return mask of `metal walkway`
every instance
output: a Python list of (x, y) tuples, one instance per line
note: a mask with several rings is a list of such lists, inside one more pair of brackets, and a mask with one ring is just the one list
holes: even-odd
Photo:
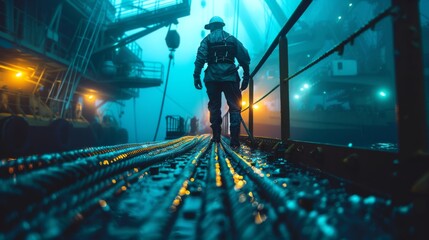
[(60, 153), (18, 158), (14, 160), (2, 160), (0, 166), (0, 239), (50, 239), (54, 238), (77, 239), (384, 239), (409, 237), (412, 221), (411, 206), (396, 204), (389, 199), (366, 192), (340, 179), (334, 178), (321, 172), (300, 167), (276, 155), (270, 145), (254, 151), (243, 144), (236, 152), (230, 149), (226, 137), (220, 144), (210, 143), (210, 135), (193, 137), (186, 136), (179, 139), (141, 144), (128, 144), (84, 149)]

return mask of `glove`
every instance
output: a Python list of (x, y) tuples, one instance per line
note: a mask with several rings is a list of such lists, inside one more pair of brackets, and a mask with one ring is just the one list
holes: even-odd
[(250, 77), (248, 76), (243, 76), (243, 78), (240, 89), (242, 90), (240, 91), (243, 91), (248, 87), (249, 83), (249, 81)]
[(194, 85), (197, 90), (201, 90), (202, 88), (202, 83), (200, 77), (200, 76), (194, 74)]

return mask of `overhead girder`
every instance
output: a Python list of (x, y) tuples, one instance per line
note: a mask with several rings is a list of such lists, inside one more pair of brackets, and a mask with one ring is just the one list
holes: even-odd
[(280, 6), (277, 2), (276, 0), (265, 0), (266, 3), (274, 17), (279, 25), (282, 26), (285, 24), (288, 18), (282, 10)]
[(162, 23), (161, 23), (145, 28), (145, 29), (126, 37), (116, 42), (105, 45), (94, 51), (94, 55), (105, 51), (112, 50), (116, 48), (119, 48), (137, 40), (165, 26), (167, 26), (172, 23), (166, 22)]
[(257, 46), (263, 46), (263, 42), (259, 30), (252, 17), (251, 14), (247, 8), (248, 7), (244, 4), (243, 3), (239, 16), (242, 23), (249, 37), (256, 47)]

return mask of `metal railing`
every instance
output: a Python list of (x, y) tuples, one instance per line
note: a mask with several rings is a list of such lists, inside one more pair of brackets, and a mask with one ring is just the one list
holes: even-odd
[(138, 1), (132, 0), (124, 0), (120, 1), (116, 0), (111, 0), (112, 5), (117, 9), (116, 16), (116, 21), (120, 21), (123, 19), (150, 12), (156, 12), (162, 9), (184, 3), (189, 0), (136, 0)]
[[(283, 112), (289, 112), (289, 89), (288, 85), (291, 79), (298, 77), (313, 67), (318, 63), (330, 56), (337, 53), (341, 56), (346, 45), (353, 45), (357, 37), (368, 31), (374, 30), (376, 24), (389, 17), (393, 18), (393, 42), (395, 50), (402, 49), (402, 55), (395, 54), (395, 66), (397, 105), (399, 108), (399, 117), (402, 111), (404, 119), (398, 119), (398, 124), (399, 144), (401, 147), (399, 153), (402, 159), (408, 159), (414, 154), (427, 148), (427, 144), (425, 112), (425, 105), (423, 87), (423, 74), (421, 49), (416, 47), (421, 40), (419, 33), (418, 6), (418, 1), (408, 5), (402, 1), (393, 0), (391, 5), (377, 15), (346, 38), (335, 45), (328, 51), (293, 74), (289, 75), (288, 65), (287, 44), (287, 35), (300, 19), (312, 3), (312, 0), (303, 0), (280, 31), (262, 58), (251, 73), (251, 80), (249, 86), (249, 106), (242, 111), (249, 111), (249, 119), (248, 121), (250, 132), (253, 133), (254, 121), (253, 105), (261, 101), (280, 87), (280, 93), (284, 95), (281, 99), (282, 125), (282, 140), (286, 141), (290, 139), (289, 129), (283, 128), (290, 128), (290, 119), (284, 119), (284, 115), (289, 118), (289, 114), (283, 115)], [(253, 77), (259, 72), (261, 68), (277, 47), (279, 47), (280, 71), (280, 83), (262, 97), (255, 101), (254, 96), (254, 86)], [(406, 97), (406, 93), (418, 102), (410, 103), (411, 99)], [(418, 110), (410, 109), (409, 105), (419, 106)], [(416, 16), (412, 18), (399, 18), (406, 15)], [(407, 36), (406, 40), (413, 43), (413, 45), (408, 44), (402, 36)], [(406, 81), (412, 76), (417, 81)], [(413, 31), (406, 27), (411, 25), (415, 27)], [(411, 94), (412, 89), (417, 94)], [(416, 62), (412, 67), (411, 62)], [(410, 135), (414, 134), (414, 138)]]
[[(419, 1), (392, 0), (385, 10), (376, 15), (365, 24), (363, 24), (337, 44), (314, 60), (290, 75), (289, 71), (288, 40), (286, 35), (306, 11), (312, 2), (311, 0), (303, 0), (282, 29), (251, 74), (252, 79), (258, 72), (277, 47), (279, 51), (279, 68), (280, 74), (279, 83), (260, 99), (254, 101), (254, 85), (253, 78), (249, 85), (249, 107), (242, 111), (249, 111), (249, 127), (253, 133), (253, 106), (265, 98), (279, 88), (280, 94), (281, 141), (275, 152), (289, 161), (325, 172), (337, 177), (348, 179), (355, 184), (365, 187), (379, 193), (389, 194), (396, 199), (404, 200), (428, 196), (427, 193), (422, 193), (418, 184), (426, 178), (429, 167), (428, 140), (426, 114), (425, 81), (423, 71), (423, 61), (421, 28), (419, 16)], [(397, 146), (392, 149), (358, 147), (351, 144), (337, 145), (324, 141), (308, 141), (291, 138), (291, 120), (289, 96), (289, 86), (290, 80), (306, 73), (318, 63), (336, 53), (343, 57), (346, 45), (353, 46), (358, 37), (369, 31), (373, 31), (382, 20), (392, 20), (387, 28), (387, 38), (394, 40), (385, 45), (391, 53), (385, 57), (391, 57), (392, 69), (388, 73), (395, 88), (392, 92), (394, 101), (395, 113), (393, 117), (392, 131), (398, 134)], [(315, 111), (307, 116), (316, 123), (320, 113)], [(331, 131), (326, 134), (337, 136), (344, 134), (342, 130)], [(372, 128), (372, 133), (380, 130), (377, 126)], [(359, 118), (362, 113), (358, 111), (354, 118)], [(336, 121), (341, 124), (342, 119)], [(392, 132), (382, 132), (388, 134)]]
[(140, 79), (150, 79), (162, 81), (163, 80), (163, 76), (164, 68), (162, 63), (156, 62), (144, 61), (146, 62), (127, 62), (123, 63), (123, 66), (119, 66), (118, 78), (119, 77), (133, 78)]
[(28, 14), (22, 9), (13, 6), (13, 10), (10, 12), (2, 9), (0, 12), (0, 32), (4, 34), (8, 38), (30, 48), (35, 49), (40, 52), (49, 52), (65, 60), (69, 57), (68, 54), (70, 42), (72, 37), (64, 34), (59, 35), (60, 40), (55, 42), (55, 46), (53, 48), (52, 44), (47, 44), (47, 40), (48, 24)]
[[(253, 137), (253, 129), (254, 125), (253, 120), (253, 105), (260, 101), (267, 96), (273, 92), (280, 84), (276, 88), (269, 92), (261, 99), (254, 101), (254, 84), (253, 79), (258, 72), (268, 59), (274, 51), (279, 44), (279, 41), (281, 37), (285, 36), (296, 23), (310, 5), (313, 0), (305, 0), (300, 3), (295, 11), (284, 26), (277, 35), (263, 56), (250, 75), (249, 90), (249, 106), (243, 109), (242, 112), (249, 110), (248, 130), (252, 139)], [(228, 113), (223, 116), (224, 121), (228, 117)]]
[(128, 44), (127, 43), (126, 48), (127, 48), (139, 59), (143, 59), (143, 51), (139, 44), (136, 43), (136, 42), (132, 42)]

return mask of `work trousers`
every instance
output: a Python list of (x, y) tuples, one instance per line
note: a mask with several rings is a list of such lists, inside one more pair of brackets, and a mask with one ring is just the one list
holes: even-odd
[(234, 82), (232, 81), (221, 81), (217, 82), (207, 82), (205, 83), (209, 100), (208, 107), (210, 114), (210, 121), (212, 130), (214, 136), (220, 136), (221, 127), (222, 121), (221, 111), (222, 97), (222, 92), (224, 93), (229, 109), (230, 121), (231, 145), (237, 145), (239, 144), (238, 140), (240, 132), (241, 110), (241, 93), (238, 80)]

